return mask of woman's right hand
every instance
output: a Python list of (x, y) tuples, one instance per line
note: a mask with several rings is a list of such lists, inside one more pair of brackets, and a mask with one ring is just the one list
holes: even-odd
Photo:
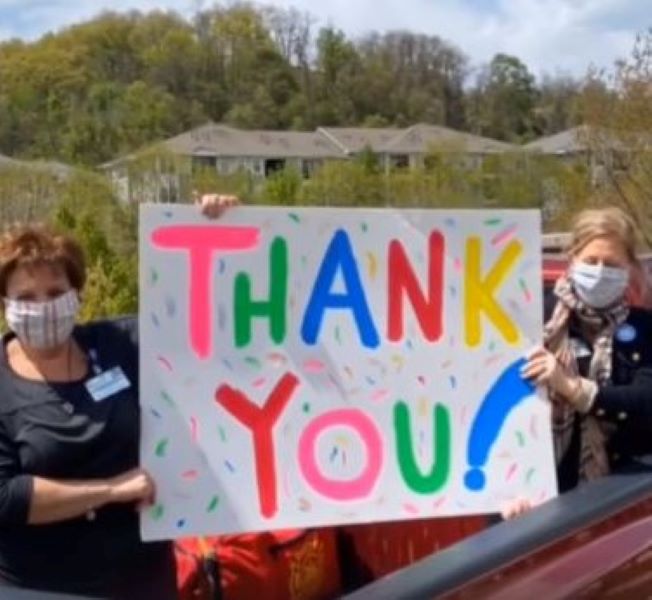
[(516, 498), (507, 503), (502, 509), (501, 514), (503, 520), (511, 520), (525, 514), (534, 508), (534, 507), (530, 500), (523, 498)]
[(115, 503), (136, 503), (141, 506), (145, 506), (153, 504), (155, 496), (155, 487), (154, 482), (150, 475), (144, 470), (140, 468), (136, 468), (109, 479), (108, 482), (110, 493), (110, 502)]

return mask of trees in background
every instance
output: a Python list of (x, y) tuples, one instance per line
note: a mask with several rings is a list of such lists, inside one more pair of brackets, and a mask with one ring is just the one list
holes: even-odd
[[(120, 204), (108, 180), (84, 168), (144, 147), (128, 165), (132, 197), (158, 201), (189, 201), (192, 191), (234, 193), (251, 204), (422, 207), (529, 207), (542, 209), (547, 229), (563, 229), (575, 211), (591, 203), (618, 202), (634, 216), (649, 247), (652, 239), (652, 30), (639, 38), (630, 58), (619, 63), (613, 76), (593, 72), (583, 83), (562, 75), (544, 77), (539, 84), (518, 57), (499, 54), (477, 74), (475, 83), (467, 86), (471, 69), (461, 51), (438, 37), (403, 32), (373, 33), (354, 41), (333, 26), (317, 29), (311, 16), (292, 10), (235, 3), (200, 11), (189, 21), (169, 12), (107, 14), (32, 43), (13, 41), (0, 44), (0, 152), (13, 155), (59, 158), (81, 166), (64, 174), (26, 162), (0, 162), (0, 223), (45, 221), (74, 235), (83, 245), (89, 260), (89, 278), (85, 293), (84, 318), (136, 311), (137, 307), (137, 206)], [(582, 129), (587, 152), (574, 162), (523, 153), (502, 154), (474, 162), (453, 148), (433, 150), (418, 169), (386, 169), (369, 148), (353, 160), (328, 162), (308, 180), (289, 169), (262, 181), (242, 172), (224, 176), (211, 169), (196, 169), (152, 144), (210, 119), (255, 128), (312, 128), (318, 125), (400, 126), (420, 121), (441, 124), (519, 143), (585, 123)], [(157, 184), (157, 197), (148, 196), (153, 177), (170, 183), (169, 189)], [(173, 186), (171, 178), (183, 172), (180, 189)]]
[(639, 226), (641, 236), (647, 247), (652, 247), (652, 28), (638, 37), (630, 57), (617, 63), (614, 74), (594, 73), (581, 98), (582, 109), (587, 125), (584, 141), (595, 161), (600, 163), (601, 177), (598, 202), (617, 203), (630, 213)]
[(313, 17), (297, 10), (229, 2), (196, 12), (189, 20), (169, 11), (109, 13), (30, 43), (18, 41), (0, 42), (0, 153), (26, 157), (49, 157), (79, 165), (96, 165), (211, 120), (248, 128), (311, 129), (320, 125), (402, 125), (426, 122), (469, 130), (502, 139), (522, 141), (539, 134), (552, 133), (575, 122), (573, 103), (580, 85), (565, 77), (547, 78), (538, 86), (526, 66), (515, 57), (499, 54), (479, 72), (474, 86), (471, 66), (462, 51), (442, 38), (405, 31), (371, 33), (355, 40), (333, 26), (318, 27)]

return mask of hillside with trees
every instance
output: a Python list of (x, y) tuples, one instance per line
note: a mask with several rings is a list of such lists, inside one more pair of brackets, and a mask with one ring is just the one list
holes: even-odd
[(374, 33), (353, 40), (335, 27), (319, 27), (312, 16), (290, 9), (235, 3), (200, 11), (188, 20), (172, 12), (106, 14), (31, 42), (9, 41), (0, 44), (0, 153), (22, 157), (47, 157), (73, 164), (95, 165), (210, 120), (246, 128), (307, 129), (328, 125), (399, 126), (421, 122), (439, 124), (507, 141), (522, 142), (567, 128), (578, 122), (577, 103), (581, 83), (564, 76), (550, 76), (538, 83), (518, 57), (497, 54), (487, 65), (472, 65), (462, 50), (442, 38), (403, 31)]
[[(237, 193), (249, 204), (429, 207), (529, 207), (543, 209), (546, 229), (564, 229), (573, 213), (590, 203), (619, 203), (635, 216), (648, 247), (652, 239), (652, 30), (640, 37), (630, 57), (618, 63), (612, 74), (591, 72), (581, 80), (554, 74), (537, 81), (518, 57), (497, 54), (485, 65), (472, 65), (461, 49), (438, 37), (405, 32), (371, 33), (355, 40), (333, 27), (320, 27), (309, 14), (251, 4), (232, 4), (199, 11), (190, 19), (166, 12), (107, 14), (30, 42), (16, 40), (0, 43), (0, 223), (5, 227), (17, 221), (45, 221), (72, 233), (82, 242), (89, 259), (89, 284), (85, 292), (84, 318), (137, 311), (137, 206), (120, 204), (107, 179), (93, 168), (104, 162), (148, 146), (211, 120), (243, 128), (312, 129), (318, 126), (400, 126), (424, 121), (519, 144), (582, 124), (595, 133), (584, 140), (592, 156), (607, 157), (598, 187), (584, 160), (564, 161), (552, 156), (518, 153), (494, 156), (471, 168), (460, 163), (453, 154), (433, 151), (420, 169), (384, 172), (372, 152), (363, 152), (356, 160), (328, 163), (307, 180), (289, 169), (257, 183), (242, 173), (222, 177), (213, 170), (196, 170), (191, 183), (196, 190)], [(148, 177), (147, 153), (132, 165)], [(75, 167), (63, 170), (57, 167), (61, 162)]]

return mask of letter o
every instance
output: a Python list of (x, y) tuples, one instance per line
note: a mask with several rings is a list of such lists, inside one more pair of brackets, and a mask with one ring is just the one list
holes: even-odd
[[(364, 499), (370, 495), (380, 474), (383, 461), (383, 443), (381, 434), (372, 419), (362, 411), (357, 409), (340, 409), (323, 414), (313, 420), (302, 433), (299, 443), (298, 453), (299, 465), (303, 476), (307, 483), (317, 492), (327, 498), (338, 501), (348, 501)], [(325, 477), (322, 473), (316, 459), (316, 444), (318, 438), (325, 430), (335, 426), (344, 426), (354, 429), (358, 434), (366, 447), (367, 464), (359, 476), (351, 480), (339, 481)]]

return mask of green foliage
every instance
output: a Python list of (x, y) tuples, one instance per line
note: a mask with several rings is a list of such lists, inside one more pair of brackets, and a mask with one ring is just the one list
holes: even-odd
[(485, 207), (508, 208), (536, 208), (544, 210), (544, 226), (550, 229), (565, 227), (571, 215), (585, 203), (591, 192), (590, 179), (587, 171), (574, 163), (565, 164), (553, 158), (521, 153), (490, 156), (483, 160), (472, 159), (458, 152), (432, 151), (421, 168), (386, 171), (373, 154), (363, 153), (354, 161), (329, 162), (317, 171), (311, 179), (301, 180), (296, 172), (290, 170), (277, 173), (253, 191), (250, 202), (279, 205), (298, 204), (309, 206), (403, 207), (446, 208), (470, 208)]
[(138, 290), (136, 220), (133, 208), (118, 204), (108, 183), (101, 175), (78, 170), (61, 179), (50, 173), (26, 164), (14, 169), (0, 169), (0, 204), (4, 224), (10, 224), (15, 221), (47, 223), (57, 230), (70, 234), (81, 244), (87, 260), (88, 281), (83, 294), (84, 300), (82, 314), (83, 319), (136, 312)]
[(627, 211), (638, 225), (640, 237), (648, 248), (652, 248), (652, 147), (650, 143), (652, 136), (652, 27), (638, 37), (630, 56), (625, 60), (617, 62), (612, 77), (601, 73), (593, 73), (582, 95), (581, 106), (587, 125), (581, 132), (581, 142), (587, 146), (587, 160), (593, 168), (597, 192), (594, 199), (598, 203), (615, 204)]
[(301, 175), (294, 169), (289, 168), (275, 173), (267, 179), (262, 195), (263, 199), (266, 204), (277, 205), (294, 205), (297, 203), (302, 182)]
[(12, 41), (0, 43), (0, 152), (14, 156), (46, 157), (81, 165), (98, 165), (184, 131), (209, 120), (250, 128), (307, 129), (329, 125), (402, 126), (425, 121), (511, 140), (526, 140), (536, 133), (554, 133), (578, 119), (574, 103), (580, 86), (567, 78), (545, 78), (540, 90), (525, 66), (517, 58), (498, 54), (479, 76), (476, 86), (469, 85), (469, 64), (461, 51), (441, 38), (402, 31), (370, 34), (354, 40), (332, 26), (314, 30), (314, 19), (298, 11), (236, 2), (197, 11), (189, 20), (169, 11), (109, 13), (30, 43)]
[(536, 129), (535, 111), (540, 93), (536, 86), (534, 77), (523, 63), (516, 57), (503, 54), (497, 54), (479, 80), (476, 88), (470, 98), (472, 105), (470, 109), (475, 130), (485, 136), (514, 142), (529, 141), (539, 133)]

